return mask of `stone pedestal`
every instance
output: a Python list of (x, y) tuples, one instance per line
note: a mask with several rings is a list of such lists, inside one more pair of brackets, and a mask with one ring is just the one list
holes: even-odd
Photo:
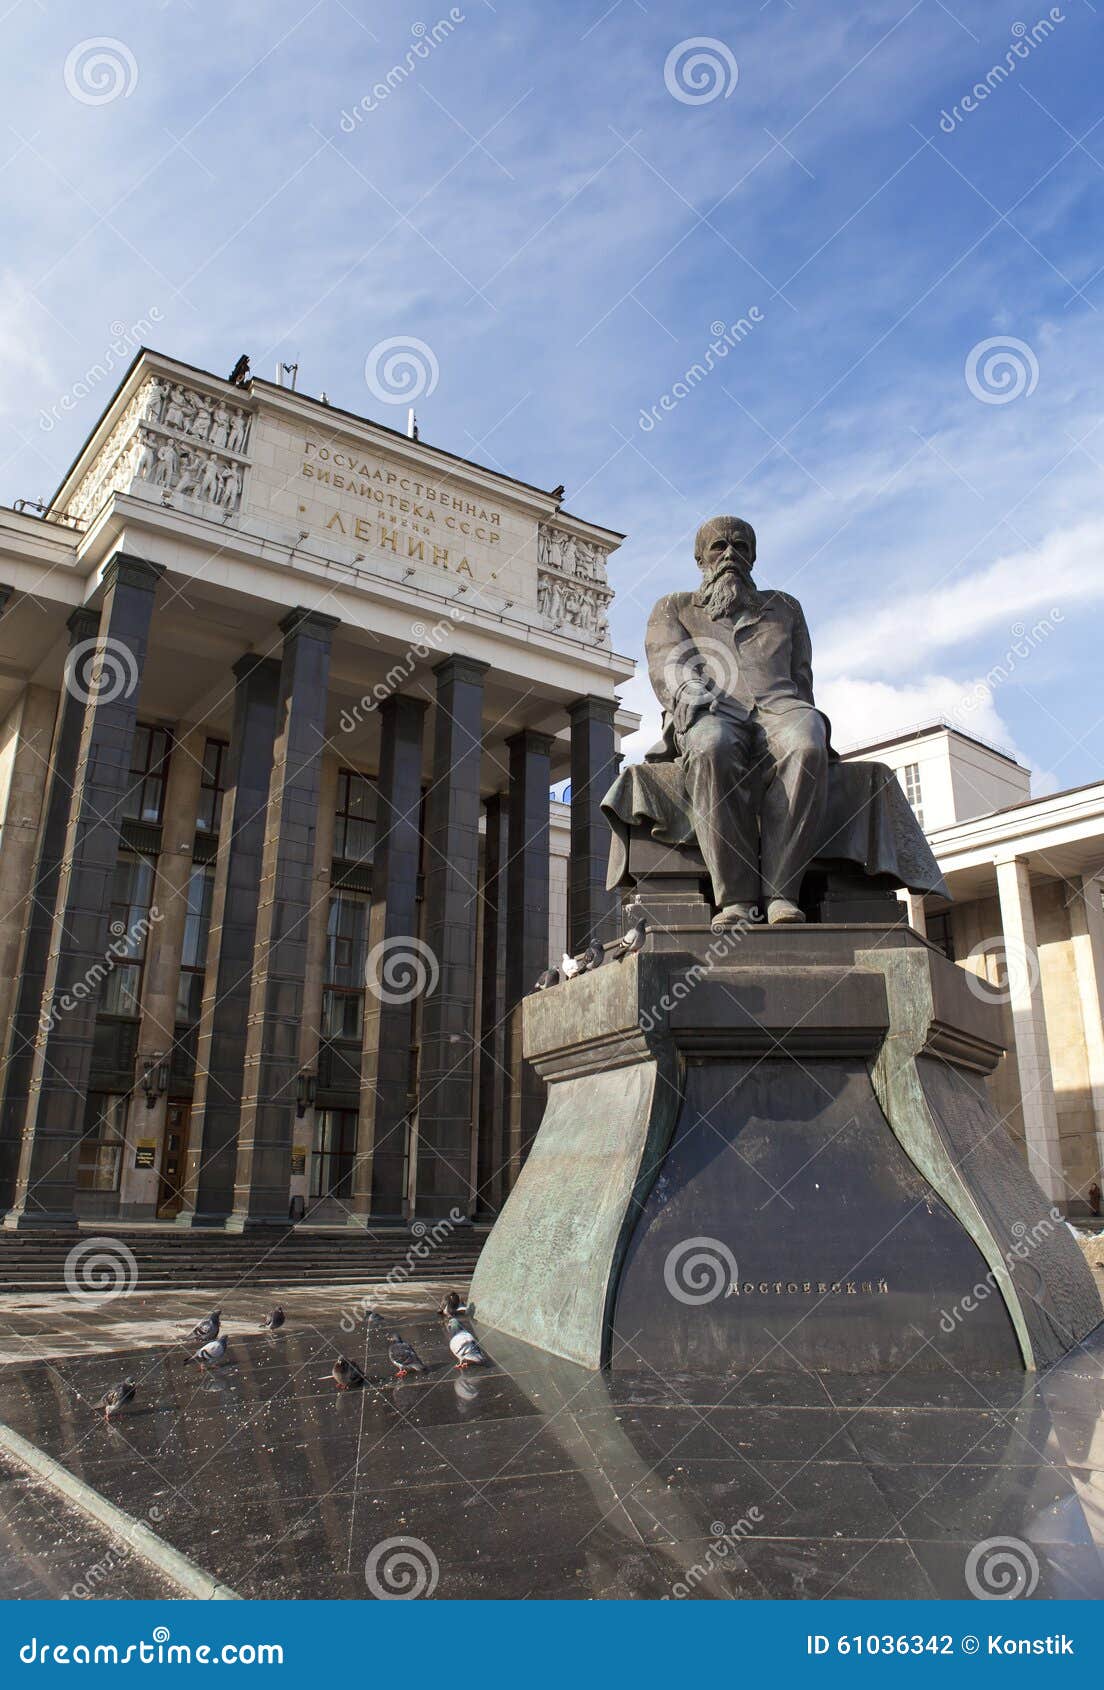
[(901, 923), (821, 924), (714, 934), (701, 896), (671, 884), (647, 906), (652, 923), (643, 951), (525, 999), (525, 1054), (549, 1085), (548, 1104), (532, 1152), (481, 1257), (470, 1294), (482, 1322), (595, 1369), (615, 1355), (662, 1372), (801, 1367), (890, 1372), (908, 1360), (972, 1373), (1048, 1365), (1101, 1321), (1100, 1301), (1078, 1248), (988, 1104), (984, 1077), (1000, 1058), (1001, 1011), (981, 987)]

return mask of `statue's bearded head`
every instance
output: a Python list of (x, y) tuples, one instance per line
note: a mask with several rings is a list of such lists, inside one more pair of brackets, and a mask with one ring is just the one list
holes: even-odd
[(696, 604), (707, 609), (714, 619), (746, 609), (758, 609), (763, 601), (752, 581), (752, 570), (756, 556), (756, 538), (754, 530), (745, 520), (730, 516), (721, 516), (709, 520), (700, 527), (695, 538), (695, 558), (702, 572), (702, 587), (693, 599)]

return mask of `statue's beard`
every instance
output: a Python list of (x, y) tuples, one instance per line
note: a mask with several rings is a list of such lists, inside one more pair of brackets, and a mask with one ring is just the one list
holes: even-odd
[(762, 608), (763, 598), (747, 573), (732, 564), (726, 564), (704, 577), (701, 588), (694, 596), (694, 605), (706, 609), (713, 620), (747, 611), (757, 612)]

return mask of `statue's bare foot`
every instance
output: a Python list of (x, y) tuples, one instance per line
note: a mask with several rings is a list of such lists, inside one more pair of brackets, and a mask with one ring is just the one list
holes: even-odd
[(775, 898), (768, 901), (767, 910), (767, 920), (770, 925), (803, 923), (807, 918), (798, 906), (788, 899)]
[(711, 925), (712, 931), (721, 932), (734, 928), (755, 924), (759, 918), (756, 904), (748, 902), (738, 902), (723, 907), (713, 919)]

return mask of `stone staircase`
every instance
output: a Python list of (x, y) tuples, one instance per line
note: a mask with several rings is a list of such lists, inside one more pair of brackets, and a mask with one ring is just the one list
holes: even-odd
[[(0, 1294), (48, 1294), (66, 1291), (66, 1262), (80, 1249), (79, 1264), (72, 1269), (86, 1285), (98, 1252), (89, 1247), (92, 1239), (111, 1241), (101, 1248), (106, 1262), (122, 1262), (137, 1291), (220, 1289), (241, 1286), (282, 1288), (379, 1283), (393, 1273), (400, 1281), (469, 1280), (490, 1227), (484, 1224), (439, 1231), (435, 1240), (432, 1222), (421, 1232), (400, 1225), (367, 1233), (289, 1228), (275, 1238), (121, 1225), (107, 1222), (83, 1225), (79, 1233), (0, 1233)], [(134, 1257), (135, 1269), (130, 1268), (127, 1251)]]

